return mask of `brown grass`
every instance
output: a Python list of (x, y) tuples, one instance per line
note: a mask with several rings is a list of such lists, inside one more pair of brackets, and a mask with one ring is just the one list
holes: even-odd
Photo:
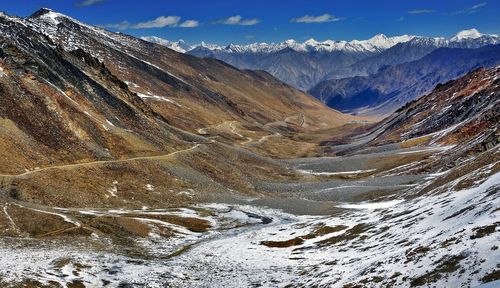
[(409, 148), (413, 147), (418, 146), (425, 143), (429, 141), (432, 137), (428, 135), (420, 137), (418, 137), (403, 141), (400, 144), (401, 148)]
[(411, 287), (423, 286), (424, 285), (429, 285), (436, 282), (447, 274), (457, 271), (460, 267), (459, 263), (466, 257), (462, 255), (457, 255), (455, 256), (449, 257), (442, 259), (440, 264), (433, 270), (423, 275), (413, 279), (410, 283)]
[(70, 228), (75, 228), (75, 225), (67, 222), (59, 216), (36, 211), (15, 205), (8, 205), (6, 210), (18, 228), (22, 231), (27, 233), (33, 237), (43, 237), (61, 233)]
[(284, 248), (301, 245), (304, 243), (304, 239), (303, 239), (300, 237), (296, 237), (291, 239), (282, 241), (264, 241), (260, 242), (260, 244), (271, 248)]
[(101, 217), (96, 217), (91, 220), (88, 225), (102, 232), (110, 235), (114, 235), (122, 238), (133, 237), (140, 237), (144, 238), (149, 236), (150, 228), (147, 224), (138, 220), (126, 217), (117, 217), (103, 216)]
[(334, 236), (319, 242), (317, 243), (321, 246), (329, 246), (341, 243), (344, 243), (353, 240), (357, 238), (364, 232), (368, 230), (371, 226), (367, 224), (363, 223), (356, 225), (340, 235)]

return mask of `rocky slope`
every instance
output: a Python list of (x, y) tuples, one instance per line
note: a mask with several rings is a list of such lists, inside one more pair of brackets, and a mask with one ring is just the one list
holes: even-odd
[(90, 55), (81, 50), (64, 51), (58, 48), (42, 34), (29, 27), (25, 20), (2, 15), (0, 19), (1, 27), (1, 86), (2, 90), (1, 107), (3, 148), (2, 162), (3, 172), (20, 172), (40, 166), (96, 159), (105, 159), (120, 158), (126, 155), (133, 156), (173, 149), (177, 144), (181, 147), (186, 144), (181, 133), (170, 133), (174, 129), (166, 124), (167, 120), (156, 113), (132, 92), (101, 63)]
[(394, 111), (406, 103), (430, 92), (434, 86), (458, 77), (477, 67), (490, 67), (500, 63), (500, 45), (491, 45), (475, 49), (447, 48), (441, 48), (432, 52), (419, 60), (387, 67), (370, 76), (361, 76), (336, 80), (323, 81), (309, 91), (314, 96), (326, 103), (330, 106), (345, 112), (369, 115), (386, 115)]
[[(275, 179), (282, 177), (297, 177), (295, 173), (258, 154), (288, 157), (295, 154), (307, 154), (314, 150), (314, 141), (292, 138), (298, 133), (309, 133), (315, 130), (339, 126), (356, 119), (330, 109), (317, 100), (279, 81), (265, 72), (242, 71), (214, 59), (201, 60), (142, 40), (93, 27), (47, 9), (42, 9), (27, 19), (0, 14), (0, 21), (0, 120), (0, 158), (1, 198), (8, 197), (38, 205), (67, 206), (123, 206), (136, 207), (160, 205), (173, 206), (203, 198), (206, 194), (186, 195), (180, 192), (195, 188), (208, 192), (230, 192), (232, 188), (245, 193), (257, 193), (250, 179)], [(149, 187), (155, 187), (155, 195), (149, 195)]]
[[(497, 144), (498, 126), (500, 118), (500, 65), (490, 69), (480, 68), (469, 73), (462, 77), (437, 86), (431, 93), (402, 107), (393, 115), (377, 125), (389, 127), (382, 134), (377, 137), (377, 143), (383, 143), (387, 141), (394, 141), (399, 142), (422, 137), (426, 135), (435, 135), (434, 141), (444, 144), (462, 145), (468, 141), (473, 141), (480, 146), (476, 147), (481, 150), (493, 147)], [(491, 139), (491, 143), (480, 144), (484, 140)], [(481, 139), (480, 135), (484, 135), (487, 139)]]
[(87, 25), (64, 15), (48, 10), (41, 10), (26, 19), (28, 25), (48, 36), (57, 45), (61, 45), (66, 52), (81, 49), (101, 61), (112, 74), (126, 83), (129, 89), (137, 94), (156, 112), (169, 119), (169, 122), (177, 127), (193, 132), (200, 128), (228, 121), (265, 125), (272, 122), (283, 121), (288, 117), (304, 114), (306, 126), (320, 128), (332, 125), (341, 125), (350, 119), (344, 115), (328, 109), (318, 102), (304, 94), (280, 82), (265, 72), (240, 71), (221, 62), (211, 59), (200, 60), (195, 57), (174, 52), (160, 45), (156, 45), (124, 34), (110, 32)]

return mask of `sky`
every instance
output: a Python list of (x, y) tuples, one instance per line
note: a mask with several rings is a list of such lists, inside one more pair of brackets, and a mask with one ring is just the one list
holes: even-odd
[(230, 43), (245, 44), (257, 42), (279, 42), (289, 39), (294, 39), (301, 42), (311, 38), (321, 41), (329, 39), (336, 40), (367, 39), (377, 34), (381, 33), (391, 36), (407, 34), (436, 37), (441, 36), (452, 36), (461, 30), (475, 28), (483, 33), (500, 34), (500, 1), (495, 0), (257, 0), (59, 0), (1, 0), (0, 10), (11, 15), (28, 16), (40, 8), (47, 7), (87, 23), (104, 27), (113, 31), (118, 31), (136, 36), (156, 36), (170, 40), (182, 39), (191, 44), (204, 42), (225, 45)]

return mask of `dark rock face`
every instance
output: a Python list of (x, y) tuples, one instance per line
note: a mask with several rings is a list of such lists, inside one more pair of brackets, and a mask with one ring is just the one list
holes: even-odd
[(394, 111), (406, 103), (430, 92), (437, 84), (442, 83), (463, 75), (469, 71), (478, 67), (491, 67), (500, 64), (500, 45), (492, 45), (475, 49), (441, 48), (418, 60), (393, 66), (386, 67), (371, 76), (357, 77), (326, 81), (322, 82), (310, 90), (311, 94), (332, 107), (345, 112), (374, 116), (385, 115)]

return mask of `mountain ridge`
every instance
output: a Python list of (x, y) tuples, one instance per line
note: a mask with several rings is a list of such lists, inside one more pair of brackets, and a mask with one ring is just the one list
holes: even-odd
[[(70, 17), (48, 10), (43, 10), (28, 18), (28, 22), (62, 46), (67, 50), (72, 50), (80, 48), (91, 54), (105, 64), (108, 69), (115, 75), (126, 83), (132, 91), (138, 93), (149, 105), (153, 105), (158, 113), (166, 113), (172, 118), (182, 117), (177, 124), (179, 128), (188, 129), (187, 119), (199, 121), (208, 121), (207, 117), (199, 117), (204, 109), (197, 104), (189, 109), (184, 109), (184, 115), (172, 113), (180, 109), (190, 101), (210, 102), (214, 112), (219, 111), (220, 115), (226, 115), (232, 117), (254, 118), (263, 124), (267, 121), (272, 121), (289, 116), (284, 112), (293, 106), (292, 99), (302, 98), (308, 105), (293, 108), (302, 109), (319, 105), (305, 95), (285, 86), (270, 78), (255, 78), (256, 73), (250, 74), (244, 71), (239, 71), (219, 61), (207, 59), (199, 61), (193, 56), (175, 53), (170, 50), (124, 34), (109, 32), (97, 27), (81, 24)], [(251, 82), (265, 79), (275, 84), (277, 88), (286, 90), (290, 97), (268, 97), (264, 102), (270, 102), (268, 107), (254, 101), (263, 93), (275, 93), (270, 91), (264, 91), (267, 86), (256, 87), (241, 80), (246, 78)], [(246, 105), (265, 110), (275, 104), (279, 103), (279, 109), (274, 112), (259, 113), (267, 117), (240, 114), (242, 109), (238, 105)], [(147, 73), (152, 78), (147, 82), (136, 77), (134, 73), (140, 74)], [(220, 77), (230, 71), (234, 72), (232, 77), (234, 81), (231, 82)], [(238, 98), (238, 104), (231, 100), (229, 96)], [(256, 98), (249, 98), (245, 93), (252, 93)], [(191, 132), (203, 127), (191, 127)], [(206, 75), (196, 73), (203, 70)], [(318, 114), (317, 117), (327, 119)], [(208, 124), (216, 119), (211, 119)], [(335, 112), (324, 112), (328, 114)]]
[(187, 43), (181, 39), (177, 41), (172, 41), (155, 36), (143, 36), (142, 39), (160, 44), (168, 47), (171, 44), (182, 43), (186, 45), (184, 51), (188, 52), (199, 47), (206, 48), (210, 50), (224, 50), (235, 53), (249, 52), (258, 53), (270, 53), (289, 48), (299, 52), (310, 51), (321, 52), (319, 51), (329, 52), (346, 49), (357, 50), (363, 48), (368, 50), (387, 49), (398, 44), (409, 42), (415, 38), (422, 39), (433, 39), (436, 43), (443, 42), (458, 42), (485, 37), (499, 38), (497, 34), (485, 34), (481, 33), (475, 28), (470, 29), (462, 30), (449, 37), (430, 37), (411, 35), (386, 36), (385, 34), (378, 34), (366, 40), (353, 40), (349, 41), (341, 40), (331, 40), (317, 41), (313, 37), (303, 42), (299, 42), (293, 39), (290, 39), (277, 43), (257, 42), (249, 44), (230, 44), (226, 45), (208, 44), (204, 42), (192, 45)]
[[(190, 49), (183, 48), (189, 54), (199, 57), (207, 57), (219, 59), (237, 67), (245, 69), (257, 69), (267, 71), (284, 82), (306, 91), (325, 79), (337, 79), (356, 76), (364, 76), (372, 74), (385, 65), (393, 65), (415, 60), (420, 58), (440, 47), (475, 48), (489, 44), (500, 43), (500, 37), (496, 35), (481, 34), (475, 29), (461, 31), (452, 37), (444, 38), (436, 38), (408, 35), (389, 37), (382, 34), (377, 35), (368, 40), (338, 41), (328, 40), (321, 42), (311, 39), (301, 43), (294, 40), (288, 40), (277, 44), (257, 43), (246, 45), (236, 45), (232, 44), (225, 46), (211, 45), (203, 43)], [(183, 43), (167, 43), (176, 49)]]
[(453, 48), (438, 48), (420, 59), (382, 68), (376, 73), (366, 76), (359, 76), (348, 78), (327, 80), (321, 82), (308, 92), (320, 99), (329, 105), (345, 112), (366, 115), (387, 115), (407, 103), (432, 91), (434, 86), (457, 78), (478, 67), (491, 67), (500, 64), (500, 45), (496, 44), (475, 49)]

